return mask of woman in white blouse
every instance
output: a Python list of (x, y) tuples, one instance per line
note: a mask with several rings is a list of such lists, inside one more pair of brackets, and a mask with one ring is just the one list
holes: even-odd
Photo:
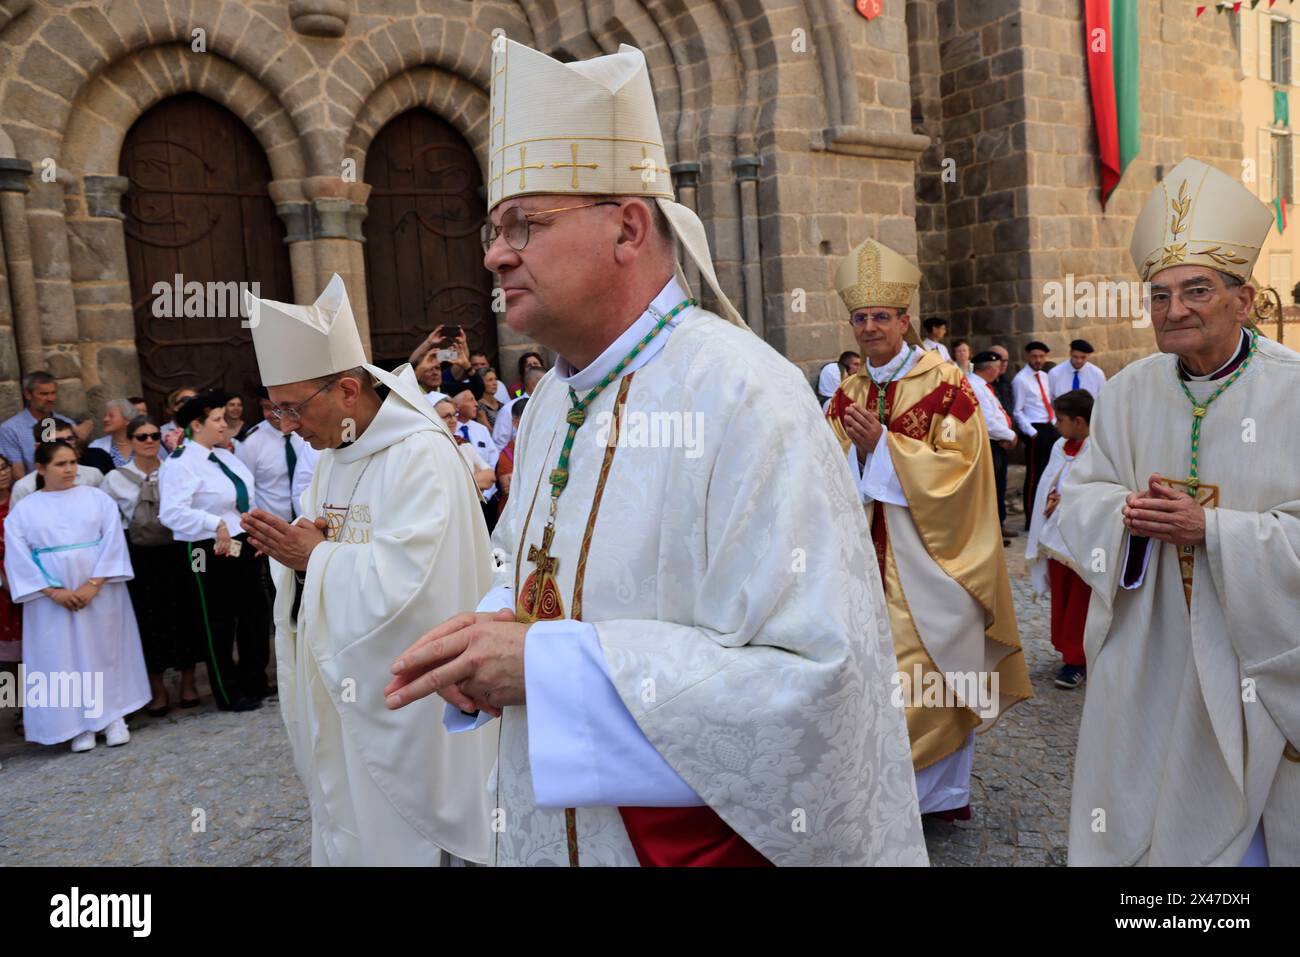
[(133, 452), (129, 461), (104, 477), (103, 490), (113, 498), (121, 514), (135, 577), (127, 584), (139, 627), (152, 695), (145, 712), (157, 718), (167, 713), (170, 704), (164, 678), (167, 668), (180, 670), (179, 705), (188, 708), (200, 704), (195, 684), (195, 666), (202, 654), (199, 638), (203, 625), (194, 584), (190, 579), (186, 549), (159, 520), (161, 430), (149, 416), (138, 416), (131, 421), (124, 432)]
[[(262, 699), (273, 693), (266, 674), (270, 653), (270, 611), (254, 551), (241, 527), (241, 515), (250, 509), (256, 493), (254, 476), (228, 448), (228, 425), (224, 414), (229, 395), (213, 391), (190, 399), (176, 412), (176, 424), (186, 433), (182, 443), (167, 460), (160, 477), (160, 519), (179, 541), (187, 544), (188, 568), (202, 611), (203, 633), (209, 681), (217, 705), (220, 710), (245, 711), (259, 707)], [(232, 654), (238, 640), (238, 666)]]

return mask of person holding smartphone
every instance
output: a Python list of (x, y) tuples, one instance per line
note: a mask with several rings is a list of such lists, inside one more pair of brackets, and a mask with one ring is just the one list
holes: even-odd
[(436, 391), (452, 396), (469, 388), (476, 400), (482, 397), (485, 387), (480, 372), (471, 364), (467, 337), (462, 327), (438, 325), (412, 354), (409, 361), (416, 371), (416, 377), (426, 391)]

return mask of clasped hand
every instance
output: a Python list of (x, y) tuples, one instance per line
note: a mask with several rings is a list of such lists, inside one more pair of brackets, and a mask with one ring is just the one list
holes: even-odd
[(1171, 487), (1161, 475), (1152, 474), (1145, 494), (1137, 492), (1128, 494), (1123, 511), (1123, 520), (1130, 533), (1180, 546), (1204, 544), (1206, 529), (1204, 507), (1196, 503), (1192, 497)]

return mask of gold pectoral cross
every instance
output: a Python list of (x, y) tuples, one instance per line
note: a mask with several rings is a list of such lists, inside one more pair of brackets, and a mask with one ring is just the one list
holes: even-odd
[[(1220, 486), (1172, 479), (1161, 477), (1161, 482), (1191, 496), (1196, 503), (1204, 508), (1218, 507)], [(1195, 546), (1187, 545), (1178, 548), (1180, 573), (1182, 580), (1186, 605), (1190, 612), (1192, 597), (1195, 560)]]
[(530, 546), (527, 558), (536, 567), (525, 581), (518, 603), (516, 617), (519, 622), (530, 623), (541, 620), (558, 620), (564, 617), (563, 606), (555, 573), (558, 567), (558, 559), (550, 554), (556, 526), (548, 522), (543, 531), (541, 546)]

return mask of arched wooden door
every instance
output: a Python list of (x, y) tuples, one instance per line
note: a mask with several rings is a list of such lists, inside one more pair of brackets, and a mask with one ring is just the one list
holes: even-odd
[[(253, 395), (260, 381), (250, 333), (238, 310), (240, 282), (263, 297), (292, 302), (292, 283), (284, 227), (267, 192), (272, 173), (259, 142), (234, 114), (196, 93), (167, 98), (140, 117), (126, 135), (119, 170), (131, 183), (123, 198), (124, 226), (142, 384), (151, 409), (160, 411), (166, 393), (182, 386), (224, 389), (244, 397), (246, 422), (260, 418)], [(159, 282), (166, 287), (167, 302), (155, 290)]]
[(486, 213), (480, 169), (471, 150), (456, 130), (428, 110), (416, 109), (398, 115), (382, 128), (371, 144), (365, 164), (366, 180), (372, 186), (365, 223), (367, 284), (372, 349), (377, 363), (387, 365), (404, 359), (438, 324), (464, 326), (470, 349), (485, 351), (494, 364), (497, 360), (496, 320), (491, 308), (492, 275), (483, 267), (480, 228)]

